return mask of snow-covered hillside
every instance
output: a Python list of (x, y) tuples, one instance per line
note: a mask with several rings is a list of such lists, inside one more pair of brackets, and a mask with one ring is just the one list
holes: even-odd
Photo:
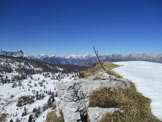
[[(72, 81), (78, 74), (78, 70), (84, 70), (80, 67), (71, 65), (58, 65), (50, 64), (28, 59), (19, 58), (3, 56), (0, 56), (0, 117), (6, 118), (6, 122), (12, 121), (17, 122), (28, 122), (29, 119), (34, 120), (37, 122), (45, 122), (46, 116), (48, 112), (55, 108), (55, 98), (57, 98), (58, 89), (57, 88), (56, 83), (60, 83)], [(115, 62), (121, 66), (113, 70), (115, 71), (133, 82), (136, 86), (138, 91), (142, 93), (144, 96), (149, 98), (152, 100), (151, 104), (152, 112), (156, 117), (162, 120), (162, 78), (162, 64), (142, 61), (132, 61), (128, 62)]]
[(12, 121), (17, 122), (28, 122), (29, 118), (33, 118), (36, 122), (45, 122), (46, 116), (48, 111), (51, 111), (51, 109), (55, 108), (55, 103), (54, 98), (57, 97), (57, 90), (56, 83), (60, 82), (68, 82), (74, 79), (78, 74), (76, 70), (72, 70), (68, 66), (59, 66), (51, 64), (44, 63), (32, 60), (20, 58), (8, 57), (4, 56), (0, 56), (0, 118), (6, 116), (6, 122)]
[(138, 91), (142, 93), (144, 96), (149, 98), (152, 100), (151, 105), (152, 113), (161, 120), (162, 120), (162, 64), (158, 63), (147, 62), (143, 61), (132, 61), (128, 62), (117, 62), (116, 64), (122, 65), (118, 68), (114, 69), (114, 71), (115, 71), (123, 76), (128, 79), (132, 81), (135, 85)]

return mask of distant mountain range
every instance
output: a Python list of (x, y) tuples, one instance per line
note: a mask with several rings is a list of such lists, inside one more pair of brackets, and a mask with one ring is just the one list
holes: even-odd
[[(90, 54), (81, 55), (79, 54), (74, 54), (67, 56), (60, 56), (56, 55), (48, 56), (50, 55), (41, 54), (37, 56), (31, 56), (24, 54), (25, 53), (21, 50), (10, 52), (12, 51), (5, 51), (1, 50), (0, 53), (0, 55), (3, 55), (17, 57), (21, 57), (33, 59), (38, 60), (44, 62), (55, 64), (69, 64), (82, 65), (89, 66), (96, 62), (97, 61), (95, 56)], [(121, 61), (146, 61), (162, 63), (162, 53), (130, 53), (126, 54), (117, 54), (101, 55), (99, 56), (101, 60), (105, 62), (108, 61), (114, 62)]]
[(22, 50), (12, 51), (5, 51), (1, 50), (0, 53), (0, 55), (10, 56), (17, 57), (24, 57), (25, 55)]

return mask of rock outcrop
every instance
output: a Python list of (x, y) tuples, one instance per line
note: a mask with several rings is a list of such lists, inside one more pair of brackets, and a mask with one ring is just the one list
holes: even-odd
[[(88, 108), (89, 97), (93, 91), (101, 87), (120, 87), (124, 89), (130, 87), (129, 80), (121, 78), (116, 78), (115, 76), (111, 76), (104, 72), (103, 72), (85, 79), (80, 79), (76, 80), (66, 83), (61, 84), (57, 84), (59, 91), (58, 95), (59, 99), (57, 99), (57, 116), (61, 115), (58, 113), (62, 112), (65, 122), (86, 122), (87, 120), (88, 115), (89, 117), (90, 122), (98, 122), (98, 119), (102, 117), (102, 115), (108, 112), (112, 113), (112, 112), (120, 109), (116, 108), (107, 109), (99, 108)], [(93, 80), (96, 76), (102, 78), (98, 80)], [(101, 116), (99, 117), (96, 119), (97, 116)]]
[(116, 110), (117, 111), (123, 112), (118, 108), (105, 108), (93, 107), (89, 107), (88, 110), (88, 118), (90, 122), (99, 122), (101, 120), (102, 116), (106, 114), (107, 113), (113, 114)]

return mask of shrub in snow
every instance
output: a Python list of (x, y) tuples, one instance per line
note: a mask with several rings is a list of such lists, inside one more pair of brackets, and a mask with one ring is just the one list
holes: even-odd
[(34, 77), (30, 76), (30, 79), (33, 80), (33, 78)]
[(20, 80), (18, 82), (18, 86), (22, 86), (22, 84)]
[(12, 88), (13, 88), (17, 87), (17, 83), (15, 81), (12, 86)]
[(42, 108), (38, 107), (35, 112), (35, 117), (38, 118), (41, 113), (41, 109)]
[(39, 82), (40, 87), (43, 87), (43, 82)]
[(38, 84), (34, 83), (34, 87), (37, 87), (37, 85)]
[(22, 116), (26, 116), (27, 114), (27, 110), (25, 106), (24, 111), (22, 114)]
[(15, 97), (14, 96), (13, 93), (10, 97), (11, 98)]
[(18, 119), (17, 117), (16, 122), (20, 122), (19, 117)]
[(11, 122), (13, 122), (12, 118), (10, 121)]
[(51, 95), (49, 99), (48, 100), (48, 104), (47, 102), (48, 106), (48, 107), (52, 107), (54, 102), (55, 102), (54, 95)]
[(0, 65), (0, 72), (4, 72), (4, 71), (8, 73), (11, 73), (13, 71), (11, 67), (10, 68), (8, 64), (8, 66), (6, 65)]
[(37, 100), (40, 100), (44, 98), (46, 96), (43, 94), (39, 94), (37, 98)]
[(33, 112), (34, 114), (37, 110), (37, 108), (33, 108)]
[(30, 104), (34, 102), (34, 97), (32, 96), (23, 96), (21, 97), (20, 97), (17, 103), (17, 106), (20, 107), (24, 106), (25, 105)]
[(34, 122), (33, 117), (33, 115), (30, 115), (28, 121), (29, 122)]
[(48, 109), (48, 105), (46, 104), (44, 104), (43, 107), (43, 111), (46, 111), (44, 110)]

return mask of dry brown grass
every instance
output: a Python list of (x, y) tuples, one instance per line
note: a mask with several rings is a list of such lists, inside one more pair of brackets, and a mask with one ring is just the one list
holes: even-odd
[(122, 78), (124, 77), (114, 71), (113, 70), (110, 70), (106, 72), (110, 75), (113, 75), (117, 77), (118, 78)]
[[(99, 63), (95, 63), (93, 66), (86, 71), (81, 71), (80, 74), (80, 78), (86, 78), (93, 75), (100, 73), (98, 72), (103, 72), (103, 70), (100, 65)], [(106, 72), (107, 72), (115, 68), (119, 67), (119, 65), (114, 64), (110, 62), (106, 62), (102, 63), (106, 70)]]
[(117, 107), (124, 111), (123, 113), (117, 112), (116, 112), (112, 115), (111, 115), (108, 113), (102, 118), (100, 122), (162, 122), (156, 118), (156, 117), (152, 115), (150, 107), (150, 104), (151, 100), (145, 97), (140, 93), (137, 92), (134, 85), (135, 84), (131, 84), (131, 88), (127, 89), (123, 89), (118, 87), (110, 88), (101, 88), (93, 92), (90, 98), (89, 106), (92, 107), (100, 107), (104, 108)]
[(46, 119), (46, 122), (64, 122), (64, 119), (62, 115), (60, 115), (62, 116), (58, 118), (56, 115), (56, 111), (51, 111), (53, 112), (49, 112)]
[(102, 80), (100, 79), (102, 78), (97, 76), (92, 79), (94, 80)]
[(7, 114), (2, 114), (0, 117), (0, 122), (4, 122), (7, 116)]

